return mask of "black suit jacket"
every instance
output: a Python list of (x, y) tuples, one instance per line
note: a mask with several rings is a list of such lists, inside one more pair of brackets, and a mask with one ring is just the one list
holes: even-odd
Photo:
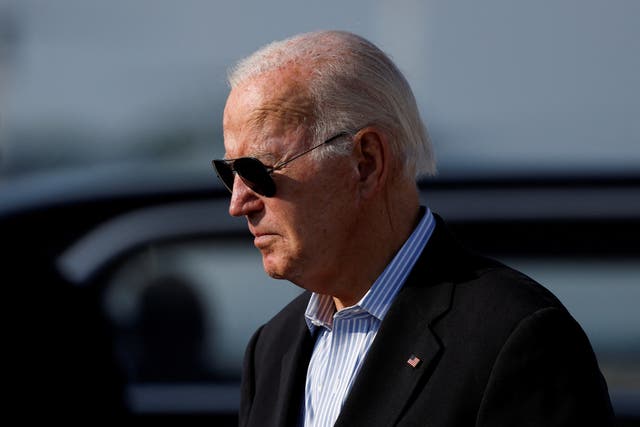
[[(524, 275), (497, 262), (469, 254), (454, 242), (441, 219), (437, 218), (437, 224), (431, 239), (383, 321), (339, 416), (335, 426), (588, 426), (611, 425), (613, 416), (607, 389), (589, 342), (581, 328), (557, 299), (547, 290)], [(245, 357), (241, 395), (240, 426), (296, 426), (301, 413), (306, 373), (314, 342), (304, 321), (304, 313), (310, 294), (306, 291), (256, 332), (249, 343)], [(422, 361), (414, 368), (406, 362), (414, 354)]]

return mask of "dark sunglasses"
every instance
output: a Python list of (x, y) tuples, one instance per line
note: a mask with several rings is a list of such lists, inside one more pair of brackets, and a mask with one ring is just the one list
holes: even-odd
[(259, 159), (252, 157), (244, 157), (233, 159), (227, 159), (213, 160), (212, 163), (218, 177), (229, 191), (233, 192), (234, 179), (236, 174), (242, 179), (245, 184), (255, 192), (266, 197), (271, 197), (275, 195), (276, 190), (275, 183), (271, 175), (273, 172), (282, 168), (294, 160), (316, 149), (341, 137), (349, 135), (349, 132), (342, 132), (321, 143), (316, 145), (305, 151), (296, 155), (285, 161), (272, 166), (266, 166)]

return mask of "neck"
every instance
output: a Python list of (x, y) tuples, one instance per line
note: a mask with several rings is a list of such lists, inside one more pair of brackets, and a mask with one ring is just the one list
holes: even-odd
[(377, 205), (365, 210), (359, 231), (351, 240), (352, 244), (345, 258), (344, 269), (340, 270), (339, 277), (333, 277), (335, 285), (331, 294), (334, 300), (337, 310), (354, 305), (363, 297), (393, 258), (411, 234), (419, 221), (419, 200), (416, 188), (410, 197), (396, 197), (394, 201), (389, 197), (383, 197)]

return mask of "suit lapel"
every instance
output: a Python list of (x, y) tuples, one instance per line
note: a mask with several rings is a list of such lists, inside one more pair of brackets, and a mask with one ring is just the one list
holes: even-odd
[[(416, 387), (425, 383), (437, 365), (443, 348), (440, 340), (430, 328), (436, 320), (445, 315), (451, 304), (454, 284), (443, 279), (455, 277), (453, 261), (462, 261), (460, 252), (455, 250), (442, 222), (439, 218), (437, 227), (424, 251), (386, 316), (340, 413), (336, 426), (368, 425), (373, 427), (395, 425), (405, 408), (410, 404), (412, 394)], [(420, 359), (415, 368), (407, 362), (413, 355)]]
[[(426, 380), (437, 364), (441, 350), (440, 342), (430, 329), (430, 322), (446, 310), (445, 304), (450, 300), (452, 285), (448, 284), (437, 292), (432, 292), (431, 297), (441, 303), (439, 309), (434, 309), (432, 316), (426, 317), (415, 308), (415, 302), (410, 304), (413, 292), (403, 292), (402, 301), (397, 301), (387, 315), (373, 344), (342, 410), (336, 426), (366, 425), (371, 426), (393, 426), (407, 404), (416, 385)], [(416, 367), (411, 366), (408, 361), (413, 355), (420, 360)]]

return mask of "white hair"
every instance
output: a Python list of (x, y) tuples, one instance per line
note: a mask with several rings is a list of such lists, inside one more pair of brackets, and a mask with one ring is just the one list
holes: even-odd
[[(403, 75), (387, 55), (366, 39), (351, 33), (339, 31), (322, 31), (302, 34), (269, 44), (239, 62), (230, 72), (228, 78), (232, 88), (263, 73), (295, 65), (309, 71), (310, 78), (305, 84), (313, 109), (309, 131), (316, 144), (338, 132), (347, 131), (354, 133), (364, 126), (374, 125), (383, 129), (389, 136), (391, 152), (404, 162), (407, 176), (434, 175), (436, 170), (433, 149), (425, 126), (422, 121), (412, 90)], [(340, 150), (340, 144), (330, 144), (336, 150)]]

